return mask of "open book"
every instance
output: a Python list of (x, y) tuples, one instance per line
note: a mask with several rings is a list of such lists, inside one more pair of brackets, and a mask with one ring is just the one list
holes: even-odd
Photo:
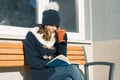
[(58, 56), (54, 58), (49, 62), (48, 61), (47, 66), (54, 67), (66, 66), (70, 64), (69, 60), (68, 59), (68, 58), (63, 55), (58, 55)]

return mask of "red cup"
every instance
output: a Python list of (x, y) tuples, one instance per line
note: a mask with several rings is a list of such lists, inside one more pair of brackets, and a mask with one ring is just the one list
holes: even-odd
[(62, 29), (58, 29), (60, 30), (57, 30), (58, 40), (59, 42), (64, 41), (64, 37), (66, 30)]

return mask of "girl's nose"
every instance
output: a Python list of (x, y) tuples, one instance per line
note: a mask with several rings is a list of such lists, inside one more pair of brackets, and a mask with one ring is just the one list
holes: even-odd
[(53, 29), (56, 30), (57, 28), (58, 27), (54, 26)]

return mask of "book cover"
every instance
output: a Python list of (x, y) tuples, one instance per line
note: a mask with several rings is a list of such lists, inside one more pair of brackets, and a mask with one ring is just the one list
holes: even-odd
[(69, 60), (68, 59), (68, 58), (63, 55), (58, 55), (58, 56), (54, 58), (49, 62), (48, 61), (47, 66), (54, 67), (66, 66), (70, 64)]

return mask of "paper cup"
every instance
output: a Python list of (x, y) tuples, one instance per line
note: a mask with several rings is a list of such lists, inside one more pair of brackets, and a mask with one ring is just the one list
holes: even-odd
[(64, 40), (64, 37), (66, 30), (62, 29), (58, 29), (60, 30), (57, 30), (58, 40), (60, 42)]

